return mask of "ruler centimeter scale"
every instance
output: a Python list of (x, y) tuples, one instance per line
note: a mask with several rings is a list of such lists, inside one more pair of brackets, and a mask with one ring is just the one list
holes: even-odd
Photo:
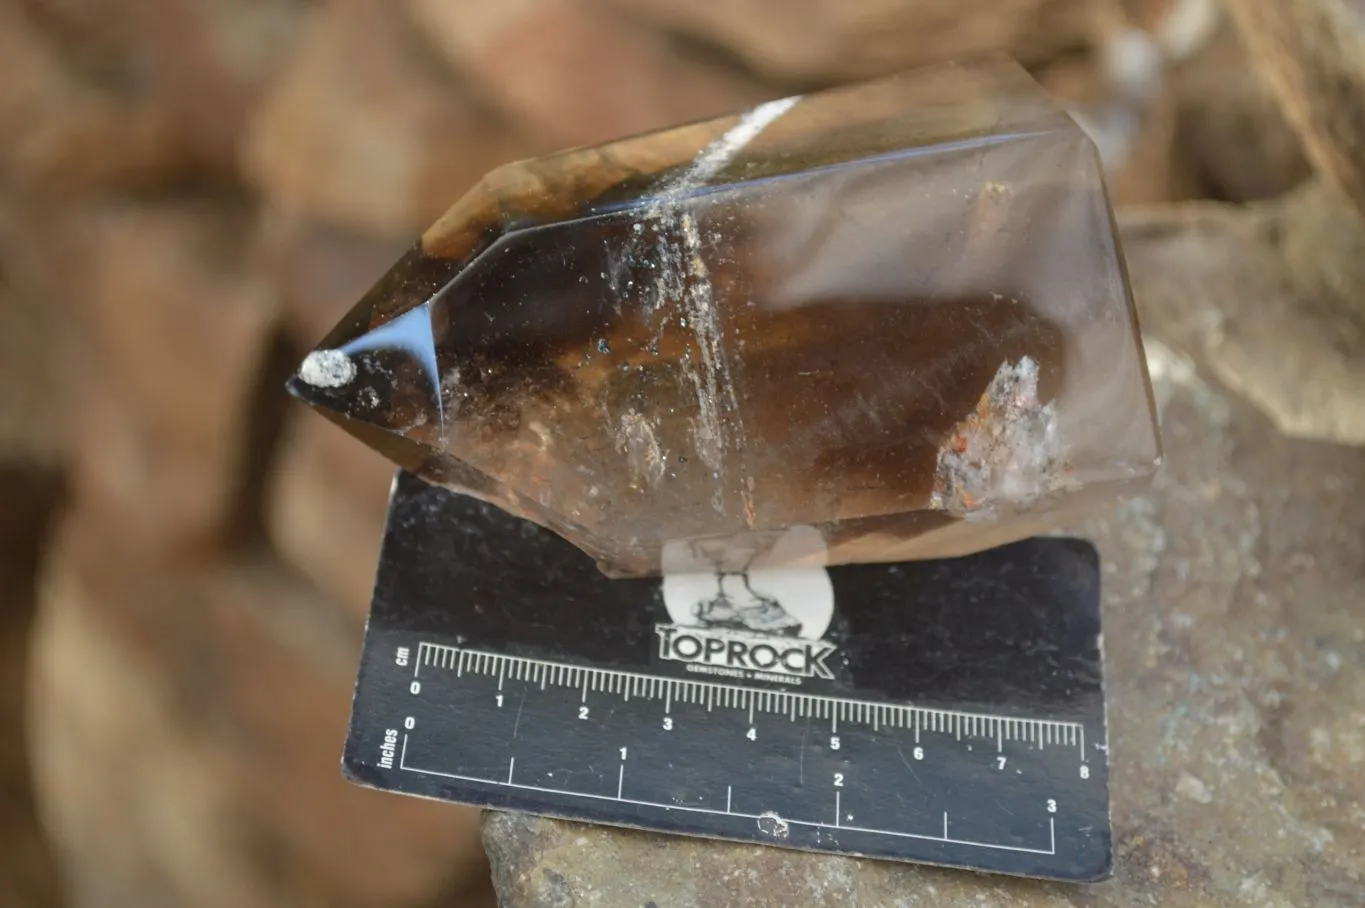
[[(627, 702), (632, 695), (663, 702), (666, 716), (673, 700), (700, 705), (746, 709), (752, 725), (754, 712), (788, 714), (790, 719), (814, 717), (831, 720), (831, 733), (838, 731), (838, 721), (869, 723), (875, 730), (881, 725), (949, 733), (959, 740), (964, 736), (994, 738), (1000, 751), (1005, 740), (1029, 742), (1041, 748), (1047, 744), (1077, 746), (1081, 763), (1085, 762), (1084, 726), (1077, 722), (1011, 718), (897, 704), (879, 703), (680, 679), (573, 665), (421, 642), (413, 673), (416, 680), (423, 666), (453, 669), (460, 678), (466, 672), (497, 677), (500, 691), (504, 680), (531, 681), (544, 690), (548, 684), (582, 689), (585, 704), (588, 692), (621, 694)], [(395, 660), (401, 664), (410, 658), (410, 648), (400, 647)]]
[[(755, 715), (785, 717), (791, 722), (812, 718), (828, 721), (831, 741), (837, 739), (840, 723), (911, 730), (917, 745), (923, 736), (946, 735), (959, 742), (965, 737), (994, 741), (996, 754), (1003, 754), (1006, 741), (1022, 741), (1041, 750), (1049, 745), (1076, 747), (1080, 762), (1085, 763), (1084, 727), (1081, 723), (1006, 717), (751, 688), (572, 665), (420, 642), (413, 672), (416, 693), (421, 693), (421, 668), (453, 671), (457, 680), (469, 674), (496, 681), (495, 691), (504, 692), (509, 682), (527, 682), (543, 691), (552, 686), (581, 691), (579, 716), (589, 718), (589, 693), (652, 701), (660, 710), (660, 725), (670, 731), (673, 703), (704, 706), (708, 713), (717, 708), (743, 711), (757, 738)], [(747, 814), (733, 810), (733, 784), (726, 784), (726, 810), (641, 800), (623, 796), (629, 745), (625, 745), (616, 777), (616, 795), (574, 791), (514, 781), (516, 756), (508, 756), (506, 778), (483, 779), (408, 765), (407, 749), (417, 723), (409, 716), (395, 760), (393, 745), (381, 745), (378, 766), (472, 783), (574, 797), (616, 801), (663, 810), (715, 814), (820, 829), (836, 829), (1012, 851), (1056, 855), (1055, 818), (1048, 815), (1048, 846), (1032, 848), (960, 839), (949, 836), (949, 813), (944, 810), (942, 834), (933, 835), (852, 825), (844, 822), (841, 805), (846, 773), (835, 773), (831, 802), (833, 814), (830, 822), (784, 818), (774, 813)], [(401, 665), (412, 657), (408, 646), (395, 650), (395, 662)], [(997, 768), (1005, 769), (1008, 758), (997, 756)]]
[[(1111, 858), (1102, 690), (1099, 683), (1097, 562), (1089, 545), (1066, 539), (1035, 539), (974, 559), (830, 569), (833, 595), (841, 610), (816, 643), (808, 622), (782, 638), (722, 632), (712, 650), (680, 640), (710, 634), (672, 624), (657, 581), (606, 580), (575, 548), (489, 507), (402, 476), (396, 486), (343, 764), (349, 777), (368, 786), (446, 800), (661, 831), (1070, 880), (1107, 876)], [(775, 665), (784, 646), (791, 674), (754, 670), (754, 664)], [(982, 625), (983, 613), (1014, 607), (997, 625)], [(1050, 595), (1032, 614), (1019, 606)]]

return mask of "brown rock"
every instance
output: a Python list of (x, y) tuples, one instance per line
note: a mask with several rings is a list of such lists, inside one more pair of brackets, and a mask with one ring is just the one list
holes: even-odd
[(137, 45), (149, 58), (148, 63), (158, 99), (170, 112), (195, 154), (218, 170), (234, 169), (240, 135), (269, 82), (283, 66), (295, 44), (303, 20), (304, 0), (145, 0), (137, 5)]
[(527, 143), (470, 101), (437, 62), (430, 60), (406, 21), (382, 0), (340, 0), (315, 9), (298, 52), (254, 119), (244, 147), (244, 169), (277, 209), (288, 214), (303, 214), (368, 234), (404, 238), (414, 236), (491, 168), (526, 151)]
[(410, 246), (410, 239), (386, 239), (314, 220), (269, 211), (262, 221), (258, 250), (265, 272), (279, 292), (284, 309), (289, 333), (300, 346), (312, 347)]
[[(61, 476), (49, 465), (30, 463), (20, 465), (13, 450), (0, 450), (0, 579), (0, 721), (8, 731), (8, 745), (0, 753), (0, 842), (0, 904), (22, 908), (55, 908), (59, 904), (60, 876), (36, 812), (31, 783), (27, 720), (28, 646), (35, 609), (35, 580), (49, 524), (60, 502)], [(0, 411), (12, 386), (0, 381)], [(0, 317), (5, 313), (4, 302), (0, 300)]]
[(1234, 202), (1273, 197), (1296, 186), (1310, 175), (1297, 138), (1288, 127), (1264, 79), (1251, 69), (1234, 30), (1219, 13), (1214, 0), (1128, 0), (1131, 26), (1103, 28), (1091, 52), (1065, 56), (1043, 68), (1040, 77), (1051, 91), (1070, 102), (1070, 108), (1097, 143), (1107, 164), (1111, 191), (1117, 204), (1140, 204), (1210, 196)]
[(610, 0), (614, 5), (655, 22), (724, 46), (763, 73), (780, 79), (830, 81), (882, 74), (914, 65), (1006, 49), (1028, 65), (1048, 60), (1060, 52), (1090, 43), (1099, 24), (1120, 15), (1116, 4), (1108, 0), (871, 0), (853, 3), (842, 0), (741, 0), (719, 4), (710, 0)]
[(121, 88), (139, 86), (138, 71), (144, 55), (138, 50), (136, 20), (140, 9), (150, 0), (16, 0), (7, 5), (21, 11), (30, 26), (39, 30), (51, 48), (74, 73), (91, 82)]
[(72, 71), (24, 12), (14, 4), (0, 5), (0, 136), (0, 172), (8, 171), (20, 183), (40, 184), (61, 194), (76, 189), (114, 185), (147, 186), (173, 180), (189, 168), (190, 157), (168, 112), (143, 98), (114, 93)]
[(35, 810), (31, 784), (26, 709), (28, 646), (35, 609), (36, 578), (50, 523), (62, 502), (64, 440), (61, 397), (66, 366), (63, 309), (36, 294), (22, 229), (5, 206), (15, 200), (0, 198), (0, 723), (7, 731), (7, 746), (0, 750), (0, 884), (0, 903), (18, 908), (55, 908), (59, 903), (60, 879)]
[(73, 906), (136, 905), (218, 906), (275, 905), (393, 906), (442, 904), (483, 872), (473, 811), (376, 794), (345, 783), (338, 770), (359, 627), (340, 618), (337, 608), (269, 560), (238, 560), (189, 569), (144, 562), (118, 540), (118, 528), (84, 516), (68, 528), (52, 564), (37, 640), (33, 709), (38, 786), (45, 820), (56, 835), (70, 873)]
[(1172, 71), (1172, 83), (1179, 100), (1176, 143), (1191, 160), (1208, 195), (1227, 201), (1246, 201), (1272, 198), (1290, 190), (1312, 175), (1298, 138), (1290, 128), (1263, 75), (1253, 70), (1234, 29), (1229, 26), (1221, 28), (1204, 49)]
[(1065, 57), (1044, 69), (1038, 76), (1046, 89), (1060, 100), (1096, 144), (1104, 162), (1109, 193), (1115, 205), (1153, 203), (1191, 196), (1199, 191), (1189, 158), (1175, 138), (1178, 98), (1167, 82), (1159, 49), (1147, 33), (1133, 28), (1111, 32), (1094, 52)]
[(197, 543), (225, 531), (244, 507), (239, 494), (248, 481), (251, 430), (268, 416), (257, 404), (259, 373), (266, 363), (276, 318), (275, 297), (267, 284), (243, 270), (247, 214), (206, 201), (144, 206), (110, 206), (92, 217), (77, 290), (72, 293), (88, 342), (76, 394), (76, 429), (81, 451), (77, 480), (81, 493), (100, 501), (127, 520), (125, 531), (176, 547)]
[(1254, 0), (1234, 0), (1227, 4), (1253, 58), (1279, 96), (1288, 117), (1298, 131), (1316, 168), (1347, 194), (1358, 212), (1365, 214), (1365, 158), (1360, 154), (1365, 145), (1365, 21), (1358, 3), (1348, 0), (1280, 0), (1271, 4)]
[(552, 146), (583, 145), (749, 107), (774, 93), (736, 72), (685, 54), (657, 33), (638, 27), (592, 0), (519, 0), (482, 4), (456, 4), (440, 0), (409, 0), (413, 13), (431, 39), (461, 71), (467, 73), (482, 97), (499, 107), (530, 133), (543, 138)]
[(1125, 246), (1131, 273), (1143, 275), (1150, 299), (1145, 308), (1149, 317), (1155, 316), (1173, 338), (1223, 384), (1258, 406), (1288, 436), (1365, 445), (1365, 332), (1358, 315), (1360, 294), (1365, 287), (1365, 233), (1331, 187), (1312, 183), (1287, 199), (1242, 209), (1203, 202), (1178, 208), (1130, 212), (1126, 217)]
[(62, 402), (69, 392), (71, 313), (45, 273), (46, 257), (30, 216), (37, 214), (32, 206), (25, 207), (15, 197), (0, 195), (0, 465), (34, 465), (58, 471), (64, 460), (71, 427)]
[(389, 492), (395, 469), (389, 462), (336, 427), (308, 414), (298, 414), (281, 452), (269, 491), (267, 518), (272, 541), (283, 557), (341, 603), (361, 623), (368, 614)]
[(152, 108), (161, 116), (196, 166), (222, 173), (235, 168), (235, 148), (242, 127), (266, 82), (273, 76), (293, 44), (304, 5), (300, 0), (20, 0), (33, 22), (41, 28), (70, 70), (101, 90)]

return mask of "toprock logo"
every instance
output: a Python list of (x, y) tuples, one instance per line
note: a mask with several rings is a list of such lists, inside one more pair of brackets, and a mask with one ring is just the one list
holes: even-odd
[(824, 567), (803, 568), (752, 568), (739, 572), (690, 572), (665, 574), (662, 587), (663, 601), (672, 622), (655, 626), (660, 660), (686, 663), (688, 671), (738, 678), (758, 678), (799, 684), (803, 678), (834, 679), (830, 658), (838, 648), (823, 639), (835, 613), (833, 586)]

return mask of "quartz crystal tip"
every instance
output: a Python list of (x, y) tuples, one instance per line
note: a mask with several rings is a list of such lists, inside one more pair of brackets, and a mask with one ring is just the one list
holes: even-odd
[(856, 86), (770, 102), (747, 113), (509, 165), (491, 172), (430, 229), (301, 365), (289, 389), (365, 442), (427, 480), (472, 493), (562, 534), (616, 575), (740, 571), (759, 565), (894, 560), (962, 554), (1029, 535), (1134, 488), (1157, 468), (1160, 446), (1140, 336), (1095, 148), (1017, 64), (995, 59), (939, 66)]
[(438, 376), (438, 364), (428, 305), (419, 305), (367, 330), (349, 330), (342, 325), (317, 349), (308, 354), (287, 384), (288, 391), (409, 469), (420, 471), (428, 453), (443, 447), (444, 411)]

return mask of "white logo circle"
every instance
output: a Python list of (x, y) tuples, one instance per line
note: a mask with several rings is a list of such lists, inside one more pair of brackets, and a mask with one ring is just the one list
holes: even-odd
[(828, 629), (834, 612), (833, 586), (826, 569), (820, 568), (762, 568), (743, 573), (688, 573), (664, 574), (662, 585), (664, 604), (672, 621), (679, 625), (718, 627), (762, 633), (788, 634), (807, 639), (821, 639)]

